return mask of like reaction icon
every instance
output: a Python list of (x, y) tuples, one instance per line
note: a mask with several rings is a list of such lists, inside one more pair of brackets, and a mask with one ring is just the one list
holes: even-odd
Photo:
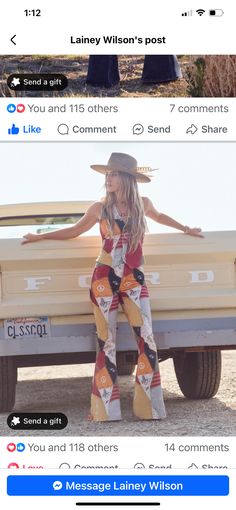
[(8, 134), (11, 135), (18, 135), (19, 133), (19, 128), (13, 123), (11, 127), (11, 128), (8, 129)]
[(18, 453), (19, 452), (23, 452), (25, 449), (25, 444), (23, 443), (17, 443), (16, 448)]
[(7, 111), (10, 113), (14, 113), (16, 111), (16, 107), (14, 103), (13, 105), (12, 103), (8, 105), (7, 106)]

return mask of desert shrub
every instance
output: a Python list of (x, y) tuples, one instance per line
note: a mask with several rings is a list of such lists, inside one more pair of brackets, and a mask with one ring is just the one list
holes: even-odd
[(188, 84), (188, 90), (189, 94), (193, 97), (199, 97), (203, 96), (203, 87), (205, 68), (205, 59), (200, 57), (195, 60), (191, 61), (187, 68), (186, 73), (186, 77)]
[(194, 57), (188, 67), (186, 73), (186, 78), (188, 82), (188, 92), (193, 97), (236, 97), (236, 55), (220, 55), (212, 56), (199, 57)]

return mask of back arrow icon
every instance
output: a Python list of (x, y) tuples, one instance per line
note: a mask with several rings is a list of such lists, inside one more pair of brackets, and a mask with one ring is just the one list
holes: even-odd
[(16, 44), (16, 42), (14, 40), (16, 36), (16, 34), (13, 36), (12, 37), (10, 40), (15, 46)]

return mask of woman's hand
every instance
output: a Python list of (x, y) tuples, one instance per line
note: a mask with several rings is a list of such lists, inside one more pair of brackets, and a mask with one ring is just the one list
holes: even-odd
[(24, 234), (23, 239), (21, 243), (22, 244), (30, 243), (39, 241), (41, 238), (41, 236), (37, 234), (36, 234), (29, 233), (25, 235)]
[(184, 234), (203, 238), (204, 236), (202, 232), (201, 228), (191, 228), (187, 226), (186, 225), (184, 232)]
[(76, 223), (73, 226), (60, 229), (39, 234), (28, 233), (24, 235), (21, 244), (25, 244), (35, 242), (42, 240), (58, 240), (62, 241), (74, 238), (78, 236), (92, 228), (100, 219), (102, 207), (102, 202), (98, 201), (91, 204), (87, 210), (82, 218)]
[(147, 216), (161, 224), (170, 227), (174, 228), (178, 230), (181, 230), (184, 234), (203, 238), (204, 236), (200, 228), (191, 228), (180, 223), (171, 217), (165, 214), (158, 211), (157, 210), (154, 206), (150, 199), (146, 197), (142, 197), (144, 206), (145, 214)]

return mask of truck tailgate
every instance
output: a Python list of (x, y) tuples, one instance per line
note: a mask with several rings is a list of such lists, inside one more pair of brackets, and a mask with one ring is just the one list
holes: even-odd
[[(91, 314), (91, 309), (88, 292), (91, 274), (100, 246), (100, 238), (83, 236), (75, 240), (65, 241), (43, 241), (22, 246), (17, 239), (0, 240), (0, 318), (46, 315), (53, 316)], [(146, 234), (144, 246), (146, 282), (150, 292), (152, 311), (157, 311), (163, 319), (168, 312), (208, 310), (236, 309), (236, 279), (235, 270), (236, 232), (213, 232), (205, 234), (205, 238), (201, 239), (179, 234)]]

